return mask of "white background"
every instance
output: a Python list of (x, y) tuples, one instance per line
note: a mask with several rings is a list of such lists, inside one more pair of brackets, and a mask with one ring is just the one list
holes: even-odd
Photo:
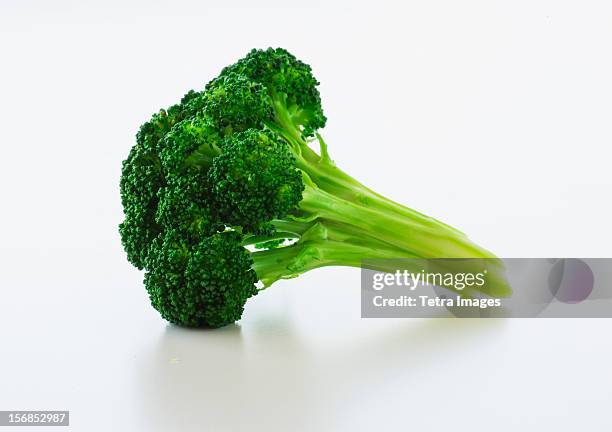
[(250, 301), (240, 324), (215, 331), (196, 331), (167, 326), (150, 306), (139, 273), (125, 260), (116, 228), (122, 217), (118, 186), (121, 163), (128, 153), (139, 125), (158, 109), (175, 103), (189, 88), (200, 88), (226, 65), (243, 56), (251, 47), (283, 46), (314, 67), (329, 121), (324, 133), (337, 164), (374, 189), (464, 230), (477, 242), (503, 257), (610, 256), (612, 105), (612, 8), (609, 1), (316, 1), (213, 2), (90, 2), (0, 0), (0, 269), (0, 409), (71, 409), (71, 429), (81, 431), (257, 431), (466, 430), (475, 431), (612, 431), (612, 353), (610, 320), (360, 320), (358, 269), (323, 269), (276, 285)]

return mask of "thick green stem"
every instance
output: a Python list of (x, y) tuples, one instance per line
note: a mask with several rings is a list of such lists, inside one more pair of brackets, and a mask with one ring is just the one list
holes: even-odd
[(354, 203), (395, 214), (400, 217), (406, 217), (430, 227), (441, 227), (461, 235), (460, 231), (437, 220), (393, 201), (371, 190), (340, 169), (328, 158), (321, 158), (309, 148), (302, 151), (302, 157), (298, 158), (297, 166), (309, 175), (312, 180), (320, 189)]
[(478, 273), (484, 270), (488, 272), (486, 285), (482, 287), (475, 287), (469, 290), (455, 290), (454, 286), (446, 286), (464, 296), (471, 296), (478, 291), (490, 296), (501, 297), (509, 295), (510, 291), (503, 273), (503, 267), (499, 267), (497, 260), (490, 259), (461, 261), (429, 260), (380, 242), (375, 239), (361, 236), (356, 237), (351, 228), (330, 222), (317, 222), (309, 225), (298, 242), (291, 246), (251, 253), (254, 263), (253, 267), (266, 288), (279, 279), (289, 279), (311, 270), (327, 266), (346, 266), (370, 269), (390, 273), (406, 270), (413, 273)]
[(283, 248), (255, 252), (252, 254), (254, 262), (253, 267), (266, 287), (279, 279), (287, 279), (295, 277), (314, 269), (327, 266), (343, 266), (360, 267), (364, 256), (373, 259), (386, 259), (397, 258), (397, 252), (391, 252), (380, 249), (374, 249), (361, 246), (327, 240), (318, 242), (301, 243)]
[[(492, 279), (496, 284), (486, 292), (491, 295), (508, 295), (510, 291), (503, 276), (503, 266), (492, 253), (474, 244), (460, 231), (441, 222), (395, 202), (371, 190), (335, 166), (328, 153), (326, 144), (320, 135), (316, 134), (321, 150), (319, 155), (311, 149), (291, 109), (286, 106), (285, 99), (272, 93), (276, 115), (276, 124), (268, 125), (282, 135), (294, 151), (297, 167), (303, 172), (306, 186), (295, 221), (278, 221), (277, 228), (300, 235), (300, 240), (293, 246), (279, 250), (259, 252), (254, 255), (256, 268), (274, 275), (270, 280), (295, 276), (310, 269), (330, 265), (364, 266), (363, 260), (383, 258), (376, 270), (395, 271), (397, 265), (391, 259), (404, 258), (414, 258), (428, 260), (442, 258), (485, 258), (492, 271)], [(326, 238), (313, 237), (311, 229), (312, 225), (328, 229)], [(417, 268), (431, 266), (431, 262), (411, 260), (409, 266)], [(442, 269), (455, 264), (441, 262), (438, 267)], [(282, 269), (284, 258), (293, 263)]]
[(431, 227), (442, 227), (460, 235), (460, 231), (435, 219), (393, 201), (381, 195), (367, 187), (337, 167), (328, 154), (327, 145), (320, 134), (316, 134), (320, 149), (320, 155), (311, 149), (302, 135), (300, 126), (295, 123), (292, 111), (286, 105), (285, 98), (272, 92), (271, 96), (275, 112), (275, 118), (280, 128), (273, 124), (267, 125), (282, 135), (292, 147), (296, 156), (297, 167), (308, 174), (313, 181), (320, 189), (352, 202), (394, 213), (400, 216), (409, 217)]
[(306, 217), (332, 221), (352, 226), (372, 237), (423, 258), (492, 258), (494, 255), (474, 244), (464, 235), (443, 226), (432, 226), (423, 223), (419, 217), (400, 216), (393, 212), (352, 202), (329, 193), (317, 187), (306, 178), (306, 186), (300, 206)]
[(286, 110), (276, 107), (278, 120), (286, 131), (285, 137), (292, 145), (300, 150), (296, 154), (297, 167), (305, 173), (307, 186), (300, 207), (313, 217), (326, 219), (352, 225), (377, 238), (403, 250), (407, 250), (427, 258), (455, 257), (469, 258), (495, 257), (492, 253), (474, 244), (460, 231), (435, 219), (399, 204), (371, 190), (338, 168), (329, 157), (326, 144), (320, 135), (317, 135), (323, 157), (313, 151), (299, 133), (299, 128), (291, 122)]
[(286, 279), (298, 276), (306, 271), (325, 266), (342, 266), (361, 267), (363, 260), (390, 260), (400, 258), (417, 258), (407, 251), (401, 251), (393, 247), (366, 237), (357, 237), (343, 226), (318, 222), (310, 224), (297, 223), (303, 232), (299, 241), (295, 245), (251, 253), (254, 263), (253, 267), (262, 282), (267, 286), (279, 279)]

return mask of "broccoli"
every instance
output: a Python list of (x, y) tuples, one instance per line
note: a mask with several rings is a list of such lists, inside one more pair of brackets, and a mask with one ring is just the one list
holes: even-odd
[[(492, 254), (470, 242), (464, 234), (438, 221), (392, 201), (372, 191), (338, 168), (329, 156), (326, 144), (319, 132), (326, 123), (315, 78), (310, 67), (285, 50), (270, 48), (266, 50), (253, 50), (242, 59), (227, 67), (201, 91), (189, 91), (178, 104), (156, 114), (139, 129), (134, 146), (123, 164), (120, 186), (125, 219), (120, 226), (121, 239), (129, 261), (137, 268), (145, 271), (144, 282), (153, 306), (164, 319), (179, 325), (221, 327), (241, 318), (246, 301), (278, 280), (292, 278), (313, 269), (326, 266), (362, 266), (362, 259), (425, 258), (494, 258)], [(508, 294), (509, 287), (502, 283), (489, 288), (488, 295), (503, 296)], [(394, 271), (394, 266), (381, 264), (378, 270)]]

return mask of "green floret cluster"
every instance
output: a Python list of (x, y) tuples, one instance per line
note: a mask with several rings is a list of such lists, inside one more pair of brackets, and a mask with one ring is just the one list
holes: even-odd
[[(322, 266), (360, 266), (363, 259), (389, 258), (492, 257), (490, 253), (470, 242), (464, 234), (444, 224), (375, 193), (338, 168), (328, 155), (327, 146), (319, 132), (326, 124), (316, 80), (310, 67), (285, 50), (255, 50), (225, 69), (201, 91), (189, 91), (178, 104), (154, 114), (139, 130), (135, 143), (123, 165), (120, 186), (125, 218), (120, 227), (122, 242), (129, 261), (137, 268), (146, 270), (144, 282), (153, 306), (167, 320), (178, 325), (220, 327), (240, 319), (247, 300), (279, 279), (288, 279)], [(508, 287), (501, 283), (490, 295), (507, 295)]]

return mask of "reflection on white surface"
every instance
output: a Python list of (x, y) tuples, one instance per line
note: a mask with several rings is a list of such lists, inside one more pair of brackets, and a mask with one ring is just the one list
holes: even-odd
[[(378, 327), (378, 331), (361, 336), (358, 331), (335, 336), (348, 338), (332, 347), (307, 342), (317, 335), (306, 337), (290, 322), (279, 322), (269, 325), (263, 318), (260, 326), (233, 326), (218, 330), (191, 330), (170, 326), (154, 341), (139, 365), (138, 385), (142, 386), (142, 417), (149, 419), (148, 430), (251, 430), (333, 430), (349, 430), (342, 427), (344, 416), (367, 419), (370, 402), (384, 403), (385, 388), (394, 387), (406, 395), (406, 403), (419, 394), (409, 384), (425, 370), (452, 363), (454, 355), (476, 344), (485, 344), (503, 327), (503, 322), (496, 320), (464, 320), (440, 319), (424, 321), (408, 320)], [(323, 340), (335, 329), (321, 329)], [(397, 427), (404, 422), (398, 418)], [(389, 427), (396, 422), (386, 421)]]

